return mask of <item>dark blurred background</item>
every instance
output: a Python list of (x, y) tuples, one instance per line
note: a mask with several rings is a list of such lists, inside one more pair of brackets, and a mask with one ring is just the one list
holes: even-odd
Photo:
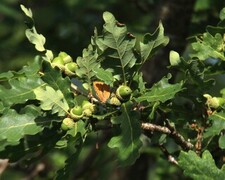
[[(160, 19), (163, 23), (166, 35), (170, 36), (170, 41), (169, 45), (161, 50), (145, 67), (143, 71), (146, 80), (149, 86), (160, 79), (167, 73), (168, 55), (170, 50), (175, 50), (182, 54), (188, 47), (187, 37), (204, 32), (207, 24), (214, 25), (218, 23), (220, 10), (225, 6), (225, 1), (219, 0), (122, 0), (65, 0), (61, 1), (57, 0), (0, 0), (0, 72), (11, 70), (18, 70), (24, 65), (33, 60), (35, 56), (39, 54), (28, 41), (25, 36), (26, 25), (28, 21), (18, 5), (22, 4), (32, 9), (37, 31), (45, 36), (47, 41), (45, 48), (52, 50), (56, 56), (60, 51), (64, 51), (71, 55), (74, 59), (81, 54), (83, 48), (88, 46), (95, 26), (101, 32), (103, 22), (102, 15), (104, 11), (110, 11), (115, 15), (116, 19), (128, 26), (128, 30), (138, 37), (142, 37), (144, 33), (153, 32), (157, 27)], [(180, 179), (181, 172), (175, 167), (169, 165), (167, 161), (160, 158), (161, 154), (158, 148), (151, 147), (150, 149), (142, 154), (139, 159), (132, 167), (117, 171), (111, 174), (111, 179)], [(49, 169), (54, 169), (52, 164), (56, 164), (57, 167), (61, 165), (68, 154), (57, 152), (47, 158), (47, 164), (52, 163)], [(105, 173), (100, 177), (107, 177), (113, 170), (115, 164), (107, 165), (109, 174)], [(88, 176), (83, 176), (85, 169), (81, 169), (74, 177), (83, 177), (88, 180)], [(93, 165), (93, 162), (98, 163), (102, 162), (93, 156), (86, 165)], [(94, 177), (95, 170), (89, 167), (89, 172)], [(45, 174), (44, 179), (53, 177)], [(95, 168), (100, 168), (105, 165), (96, 165)], [(102, 147), (103, 154), (107, 157), (106, 153)], [(84, 153), (83, 158), (88, 155)], [(13, 170), (8, 172), (12, 174)]]
[(218, 13), (225, 4), (225, 1), (217, 0), (212, 1), (208, 0), (106, 0), (66, 0), (62, 1), (52, 0), (18, 0), (1, 0), (0, 5), (0, 72), (6, 71), (10, 69), (16, 70), (29, 61), (32, 61), (34, 56), (38, 54), (26, 38), (24, 32), (27, 27), (26, 24), (28, 21), (20, 9), (20, 3), (31, 8), (33, 12), (36, 27), (39, 33), (43, 34), (47, 38), (46, 48), (52, 50), (56, 56), (61, 51), (65, 51), (75, 59), (90, 42), (90, 38), (93, 33), (94, 27), (97, 27), (100, 32), (102, 28), (102, 13), (105, 11), (111, 11), (119, 21), (126, 24), (130, 32), (137, 36), (141, 37), (144, 33), (153, 32), (157, 27), (159, 20), (161, 20), (165, 28), (165, 32), (170, 38), (170, 42), (168, 46), (153, 59), (143, 71), (148, 82), (151, 83), (160, 79), (167, 71), (166, 66), (168, 62), (168, 52), (172, 49), (181, 53), (185, 50), (187, 43), (186, 39), (188, 36), (203, 32), (206, 24), (210, 24), (215, 25), (218, 21)]

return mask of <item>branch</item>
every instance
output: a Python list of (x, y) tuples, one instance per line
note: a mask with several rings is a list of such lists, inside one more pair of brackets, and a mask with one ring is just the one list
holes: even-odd
[(161, 150), (168, 159), (168, 161), (172, 163), (173, 164), (178, 165), (178, 164), (177, 160), (173, 157), (163, 145), (161, 145), (159, 146)]
[(9, 159), (0, 159), (0, 176), (2, 174), (9, 164), (9, 162), (8, 164)]
[(141, 128), (147, 130), (154, 131), (158, 131), (166, 134), (170, 134), (172, 132), (166, 127), (157, 125), (150, 123), (141, 123)]
[(142, 121), (141, 126), (141, 128), (147, 130), (152, 131), (156, 131), (164, 133), (169, 135), (174, 139), (177, 144), (181, 146), (184, 150), (189, 150), (193, 148), (194, 147), (193, 144), (192, 144), (184, 139), (184, 137), (180, 134), (171, 126), (168, 127), (170, 128), (163, 126), (157, 125), (150, 123), (143, 123)]

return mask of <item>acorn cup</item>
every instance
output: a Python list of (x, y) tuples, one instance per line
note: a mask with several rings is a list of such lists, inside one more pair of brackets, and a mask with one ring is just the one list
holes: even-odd
[(133, 90), (129, 89), (131, 88), (125, 85), (121, 85), (117, 88), (116, 92), (116, 96), (117, 96), (119, 100), (124, 101), (128, 101), (130, 98), (132, 91)]
[(216, 109), (225, 104), (225, 99), (221, 97), (212, 97), (212, 96), (208, 94), (204, 94), (203, 96), (207, 99), (206, 104), (211, 108), (212, 108)]
[(73, 120), (74, 119), (69, 118), (65, 118), (65, 120), (64, 118), (61, 125), (61, 129), (65, 131), (72, 129), (74, 127), (75, 123)]
[(84, 114), (83, 111), (82, 107), (80, 106), (76, 106), (70, 110), (70, 114), (71, 118), (75, 119), (73, 120), (78, 120), (82, 118)]
[(74, 62), (70, 62), (66, 64), (65, 67), (65, 74), (69, 76), (71, 76), (75, 75), (75, 72), (78, 67), (76, 63)]
[(112, 96), (109, 101), (109, 104), (117, 106), (120, 106), (121, 104), (120, 100), (118, 99), (116, 95), (112, 95)]
[(60, 56), (63, 60), (65, 64), (72, 62), (73, 60), (70, 55), (69, 55), (65, 52), (60, 52), (58, 55), (59, 58)]
[(55, 57), (52, 61), (51, 66), (52, 64), (53, 69), (55, 67), (57, 67), (61, 70), (65, 70), (65, 64), (62, 58), (60, 57)]
[(85, 100), (84, 102), (83, 100), (82, 107), (84, 115), (88, 117), (92, 116), (92, 115), (95, 111), (95, 106), (92, 102), (91, 104), (90, 102)]

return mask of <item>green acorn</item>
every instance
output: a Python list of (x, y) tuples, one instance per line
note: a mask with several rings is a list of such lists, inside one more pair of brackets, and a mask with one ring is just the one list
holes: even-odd
[(83, 100), (82, 107), (84, 115), (89, 117), (92, 116), (92, 115), (95, 111), (95, 106), (92, 102), (91, 104), (90, 102), (85, 100), (84, 102)]
[(73, 128), (75, 124), (76, 123), (72, 120), (74, 119), (69, 118), (65, 118), (65, 120), (64, 118), (61, 125), (61, 129), (65, 131), (66, 131)]
[(170, 51), (169, 57), (170, 65), (172, 66), (176, 66), (180, 64), (181, 60), (180, 61), (180, 56), (177, 52), (172, 50), (173, 51)]
[(74, 62), (70, 62), (66, 64), (65, 67), (65, 74), (66, 74), (70, 76), (75, 75), (75, 71), (78, 67), (76, 63)]
[(84, 113), (83, 114), (83, 110), (81, 106), (76, 106), (70, 110), (70, 115), (74, 120), (78, 120), (83, 117)]
[(73, 60), (70, 55), (69, 55), (65, 52), (61, 52), (57, 55), (62, 58), (65, 64), (66, 64), (73, 61)]
[(212, 97), (212, 96), (208, 94), (204, 94), (203, 96), (207, 99), (206, 104), (211, 108), (217, 109), (219, 107), (225, 104), (225, 99), (221, 97)]
[(64, 70), (65, 69), (64, 64), (65, 66), (63, 59), (60, 57), (55, 57), (52, 61), (51, 66), (52, 64), (53, 69), (55, 67), (57, 67), (62, 70)]
[(211, 107), (216, 109), (217, 108), (221, 106), (225, 103), (225, 99), (220, 97), (213, 97), (210, 102), (210, 105)]
[(118, 98), (119, 99), (123, 101), (125, 101), (129, 100), (130, 96), (131, 96), (132, 90), (130, 89), (131, 88), (125, 85), (122, 85), (118, 87), (116, 91), (116, 95)]

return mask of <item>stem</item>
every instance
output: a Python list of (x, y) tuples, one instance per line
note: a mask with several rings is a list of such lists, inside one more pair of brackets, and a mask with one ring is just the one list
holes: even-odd
[(9, 159), (0, 159), (0, 176), (2, 174), (9, 164)]
[(173, 157), (163, 145), (159, 145), (159, 147), (163, 153), (168, 159), (168, 161), (176, 165), (178, 165), (178, 164), (177, 160)]
[(169, 127), (156, 125), (151, 123), (143, 123), (143, 121), (141, 124), (141, 128), (145, 130), (154, 131), (156, 131), (164, 133), (169, 135), (174, 139), (176, 143), (182, 147), (182, 149), (187, 150), (189, 150), (193, 148), (194, 147), (193, 144), (192, 144), (184, 139), (184, 137), (176, 131), (173, 127), (169, 125)]

